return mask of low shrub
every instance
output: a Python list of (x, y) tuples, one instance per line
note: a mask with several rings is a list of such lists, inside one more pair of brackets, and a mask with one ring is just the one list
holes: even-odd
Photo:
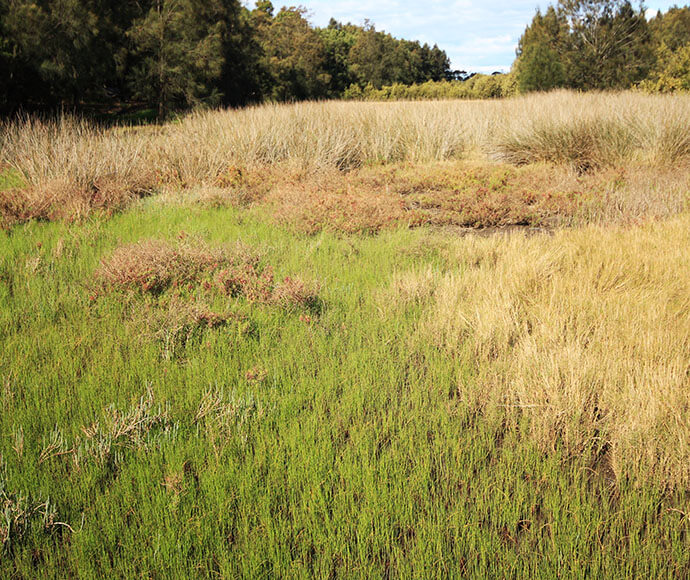
[(285, 308), (298, 307), (312, 311), (319, 310), (318, 284), (306, 282), (296, 277), (286, 277), (281, 281), (276, 280), (273, 268), (262, 260), (261, 253), (239, 242), (233, 246), (212, 248), (198, 240), (190, 240), (182, 233), (180, 242), (175, 245), (161, 240), (149, 240), (126, 245), (116, 249), (109, 258), (103, 260), (95, 273), (97, 285), (92, 298), (111, 291), (133, 292), (151, 297), (137, 317), (145, 321), (147, 327), (154, 327), (153, 336), (177, 343), (185, 343), (200, 330), (222, 326), (232, 319), (242, 323), (240, 316), (229, 312), (217, 313), (206, 304), (219, 297), (243, 299), (250, 303), (279, 306)]
[(117, 248), (109, 258), (103, 261), (95, 276), (105, 288), (134, 289), (155, 294), (174, 286), (179, 286), (185, 283), (196, 282), (203, 276), (225, 267), (246, 268), (259, 264), (259, 256), (242, 243), (233, 248), (211, 248), (199, 242), (184, 241), (177, 245), (158, 240), (147, 240)]
[(373, 234), (387, 228), (429, 225), (474, 228), (518, 226), (541, 227), (569, 223), (589, 213), (588, 207), (601, 203), (615, 175), (579, 176), (570, 170), (537, 165), (522, 168), (464, 163), (429, 165), (402, 165), (364, 170), (355, 175), (342, 176), (338, 175), (292, 184), (289, 188), (277, 187), (265, 198), (275, 220), (308, 235), (326, 231), (348, 234)]
[(6, 228), (15, 224), (31, 220), (45, 220), (49, 221), (62, 220), (71, 221), (80, 220), (94, 213), (109, 215), (127, 208), (134, 200), (150, 194), (153, 190), (153, 184), (145, 179), (126, 180), (116, 176), (101, 177), (87, 187), (78, 185), (66, 179), (54, 179), (42, 185), (8, 189), (0, 192), (0, 227)]

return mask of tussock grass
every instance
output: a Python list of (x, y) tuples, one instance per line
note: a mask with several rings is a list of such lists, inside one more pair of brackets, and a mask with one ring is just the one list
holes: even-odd
[[(266, 194), (266, 182), (281, 182), (283, 171), (293, 177), (333, 171), (348, 171), (367, 166), (405, 163), (424, 164), (459, 159), (469, 155), (501, 159), (516, 164), (543, 162), (564, 164), (582, 173), (604, 167), (654, 167), (687, 165), (690, 153), (687, 128), (690, 124), (690, 99), (685, 95), (585, 94), (559, 92), (499, 101), (460, 101), (380, 103), (336, 102), (259, 106), (237, 111), (210, 111), (193, 113), (174, 124), (157, 127), (102, 129), (81, 120), (65, 118), (53, 122), (26, 118), (0, 125), (0, 163), (15, 170), (27, 185), (2, 194), (0, 205), (5, 225), (35, 217), (49, 219), (80, 217), (93, 210), (120, 209), (136, 197), (161, 189), (213, 188), (234, 191), (230, 196), (218, 193), (207, 197), (220, 203), (226, 198), (238, 203), (252, 202)], [(269, 180), (256, 179), (257, 175), (274, 176)]]
[(656, 96), (634, 93), (604, 94), (578, 94), (562, 91), (543, 95), (536, 95), (512, 101), (513, 109), (509, 121), (498, 125), (488, 146), (490, 153), (509, 162), (519, 164), (545, 161), (569, 165), (579, 171), (584, 172), (603, 167), (619, 167), (631, 165), (655, 166), (687, 164), (689, 160), (687, 148), (687, 128), (690, 123), (690, 100), (686, 94), (678, 99), (660, 99)]
[(617, 477), (653, 478), (665, 484), (686, 487), (690, 484), (690, 426), (687, 411), (690, 407), (690, 260), (686, 249), (690, 239), (690, 219), (685, 217), (640, 229), (610, 230), (595, 228), (558, 233), (548, 238), (515, 236), (465, 240), (456, 255), (461, 269), (429, 281), (427, 274), (422, 274), (424, 285), (434, 284), (434, 303), (426, 320), (427, 339), (437, 340), (445, 349), (475, 362), (477, 375), (474, 385), (459, 383), (457, 396), (480, 409), (504, 407), (515, 417), (528, 414), (536, 440), (547, 450), (561, 443), (573, 455), (598, 450)]

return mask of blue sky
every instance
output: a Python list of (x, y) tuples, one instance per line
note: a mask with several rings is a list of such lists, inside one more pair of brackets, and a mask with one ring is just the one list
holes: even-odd
[[(384, 30), (398, 37), (439, 45), (450, 57), (453, 68), (473, 72), (492, 72), (498, 70), (508, 70), (514, 59), (518, 39), (533, 16), (537, 7), (545, 8), (550, 2), (535, 0), (352, 0), (295, 0), (294, 4), (303, 5), (309, 12), (309, 19), (315, 25), (326, 26), (331, 16), (340, 21), (362, 24), (367, 18), (375, 24), (378, 30)], [(675, 4), (684, 5), (682, 1), (656, 1), (648, 0), (645, 4), (649, 11), (664, 10)], [(285, 3), (278, 0), (272, 0), (277, 9)]]

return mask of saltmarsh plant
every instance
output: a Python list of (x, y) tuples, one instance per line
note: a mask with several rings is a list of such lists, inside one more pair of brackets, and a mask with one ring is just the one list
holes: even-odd
[(226, 335), (239, 340), (243, 337), (252, 333), (254, 329), (251, 319), (246, 315), (235, 311), (228, 307), (219, 312), (213, 309), (204, 299), (188, 295), (167, 296), (152, 300), (135, 302), (131, 307), (131, 320), (135, 330), (143, 341), (154, 341), (161, 345), (161, 353), (164, 360), (174, 360), (183, 354), (188, 344), (198, 344), (208, 330), (226, 328)]
[[(281, 281), (275, 279), (273, 268), (262, 260), (261, 253), (240, 242), (234, 246), (212, 248), (198, 240), (189, 241), (182, 232), (182, 241), (176, 245), (160, 240), (147, 240), (117, 248), (109, 258), (103, 260), (95, 275), (101, 292), (112, 290), (132, 290), (158, 295), (171, 288), (183, 294), (187, 291), (190, 295), (197, 291), (210, 293), (217, 292), (232, 298), (242, 297), (251, 302), (297, 306), (313, 309), (318, 307), (318, 284), (306, 282), (298, 278), (286, 277)], [(201, 315), (195, 317), (203, 319)]]
[(16, 550), (20, 548), (23, 542), (29, 540), (32, 530), (40, 529), (46, 534), (50, 534), (63, 528), (72, 529), (67, 523), (57, 521), (57, 512), (55, 506), (49, 499), (43, 500), (37, 500), (29, 495), (9, 489), (6, 477), (6, 465), (0, 456), (0, 561), (7, 556), (11, 556)]
[[(95, 273), (96, 286), (90, 300), (97, 300), (99, 296), (116, 292), (124, 292), (130, 318), (142, 338), (157, 341), (162, 345), (163, 359), (170, 360), (176, 358), (189, 342), (199, 342), (206, 330), (230, 326), (230, 334), (238, 338), (253, 332), (253, 323), (247, 315), (237, 311), (237, 300), (287, 309), (303, 309), (317, 314), (322, 306), (318, 295), (319, 285), (313, 282), (306, 282), (297, 277), (287, 277), (277, 281), (272, 267), (264, 262), (260, 252), (240, 242), (230, 246), (212, 248), (198, 239), (189, 239), (185, 233), (181, 233), (177, 244), (159, 240), (146, 240), (119, 247), (107, 258), (103, 260)], [(223, 305), (218, 311), (218, 298)]]
[(109, 216), (128, 207), (133, 201), (151, 193), (150, 185), (143, 181), (134, 181), (124, 182), (118, 177), (110, 176), (98, 179), (86, 187), (77, 186), (72, 182), (58, 178), (40, 186), (20, 187), (0, 191), (0, 228), (7, 228), (15, 224), (32, 220), (57, 221), (55, 220), (78, 221), (94, 213)]
[(620, 169), (604, 168), (595, 174), (579, 172), (567, 166), (557, 167), (544, 163), (515, 167), (507, 165), (488, 165), (462, 161), (427, 165), (408, 164), (362, 170), (355, 175), (330, 174), (276, 186), (262, 200), (274, 220), (294, 230), (312, 235), (325, 231), (347, 234), (374, 234), (399, 227), (446, 226), (465, 228), (500, 228), (514, 226), (538, 228), (589, 223), (632, 222), (678, 214), (687, 205), (690, 189), (690, 172), (682, 168)]
[(196, 282), (203, 276), (225, 267), (256, 268), (261, 256), (239, 242), (234, 248), (210, 248), (198, 240), (190, 242), (186, 239), (186, 235), (181, 233), (182, 241), (176, 245), (160, 240), (146, 240), (119, 247), (108, 258), (103, 260), (95, 275), (105, 288), (136, 289), (154, 294), (159, 293), (174, 285), (180, 286), (186, 283)]

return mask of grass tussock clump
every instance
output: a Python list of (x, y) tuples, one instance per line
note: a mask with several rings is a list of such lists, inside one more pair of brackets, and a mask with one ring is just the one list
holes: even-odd
[(80, 219), (94, 212), (102, 212), (108, 215), (125, 208), (134, 200), (151, 193), (157, 188), (158, 182), (155, 171), (142, 153), (147, 142), (117, 131), (102, 129), (84, 120), (64, 117), (56, 121), (42, 121), (28, 116), (15, 122), (0, 123), (0, 163), (9, 167), (18, 178), (14, 187), (0, 191), (0, 220), (5, 227), (33, 219), (57, 220), (62, 219), (71, 220)]
[[(690, 151), (687, 128), (690, 123), (690, 99), (682, 95), (677, 99), (662, 99), (630, 93), (615, 95), (578, 95), (563, 92), (554, 94), (528, 97), (522, 101), (523, 109), (519, 123), (515, 120), (498, 127), (492, 140), (484, 146), (489, 153), (511, 163), (520, 165), (538, 162), (548, 162), (567, 165), (582, 173), (607, 167), (621, 168), (632, 164), (648, 167), (687, 165), (690, 161)], [(534, 105), (543, 105), (540, 110)]]
[(518, 165), (543, 162), (549, 162), (571, 166), (581, 173), (607, 166), (618, 166), (627, 161), (635, 148), (635, 135), (630, 127), (622, 123), (605, 119), (576, 119), (568, 122), (560, 122), (552, 120), (542, 121), (538, 124), (534, 123), (525, 130), (508, 136), (497, 144), (497, 150), (501, 158), (510, 163)]
[(578, 231), (558, 233), (552, 238), (514, 236), (489, 239), (466, 239), (457, 250), (461, 271), (439, 277), (426, 325), (430, 337), (450, 352), (462, 353), (475, 363), (476, 385), (460, 383), (457, 395), (478, 409), (501, 408), (516, 416), (528, 414), (535, 438), (546, 448), (563, 445), (572, 454), (595, 451), (601, 467), (617, 477), (649, 478), (667, 485), (690, 485), (690, 414), (690, 260), (686, 249), (690, 239), (690, 221), (685, 217), (635, 230), (590, 228)]

